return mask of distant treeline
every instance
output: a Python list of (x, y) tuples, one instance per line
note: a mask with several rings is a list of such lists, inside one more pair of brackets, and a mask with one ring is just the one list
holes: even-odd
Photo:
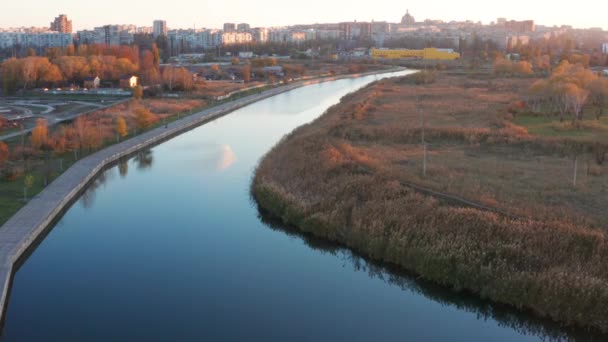
[(11, 58), (4, 61), (0, 67), (0, 76), (5, 93), (13, 93), (19, 89), (25, 89), (66, 85), (82, 85), (85, 79), (89, 77), (98, 77), (105, 81), (117, 81), (123, 75), (138, 75), (145, 84), (157, 83), (160, 78), (160, 52), (154, 43), (150, 49), (141, 49), (137, 46), (80, 45), (76, 47), (72, 45), (65, 48), (50, 48), (46, 50), (44, 55), (38, 57), (35, 50), (29, 49), (26, 58)]

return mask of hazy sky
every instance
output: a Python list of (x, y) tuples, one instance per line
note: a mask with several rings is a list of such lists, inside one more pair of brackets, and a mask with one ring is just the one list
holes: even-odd
[(404, 2), (389, 0), (360, 1), (352, 0), (219, 0), (212, 1), (200, 0), (147, 1), (121, 0), (22, 0), (14, 1), (2, 0), (0, 7), (0, 27), (27, 26), (47, 26), (58, 13), (66, 13), (73, 20), (75, 31), (105, 24), (134, 24), (140, 26), (151, 26), (154, 19), (166, 19), (170, 28), (186, 28), (195, 27), (220, 28), (224, 22), (246, 22), (254, 26), (274, 26), (328, 22), (353, 21), (381, 21), (398, 22), (408, 8), (418, 21), (426, 19), (457, 20), (467, 19), (489, 23), (499, 17), (518, 20), (531, 19), (542, 25), (557, 25), (566, 24), (578, 27), (601, 27), (608, 29), (607, 4), (602, 0), (581, 0), (568, 2), (561, 6), (560, 1), (534, 0), (485, 1), (465, 0), (443, 0)]

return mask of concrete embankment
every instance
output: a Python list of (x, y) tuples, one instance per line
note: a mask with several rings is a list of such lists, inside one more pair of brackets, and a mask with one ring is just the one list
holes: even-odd
[(398, 69), (352, 75), (346, 75), (295, 82), (291, 84), (268, 90), (258, 94), (252, 95), (199, 112), (172, 123), (167, 128), (159, 127), (95, 153), (77, 162), (33, 199), (0, 228), (0, 306), (1, 320), (4, 313), (14, 267), (24, 255), (73, 202), (101, 170), (120, 159), (128, 156), (140, 150), (153, 146), (202, 124), (218, 118), (240, 108), (256, 102), (303, 86), (349, 78), (355, 78), (384, 73), (397, 72), (404, 69)]

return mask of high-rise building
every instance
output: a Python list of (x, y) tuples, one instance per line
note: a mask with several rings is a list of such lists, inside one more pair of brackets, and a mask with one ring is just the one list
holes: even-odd
[(240, 32), (246, 32), (251, 30), (251, 28), (249, 24), (245, 23), (239, 23), (237, 29)]
[(167, 36), (168, 32), (167, 24), (166, 21), (162, 20), (155, 20), (153, 23), (153, 34), (155, 38), (159, 37), (160, 36)]
[(225, 23), (223, 27), (224, 27), (224, 32), (232, 32), (236, 31), (236, 25), (233, 23)]
[(255, 28), (253, 31), (253, 37), (254, 41), (259, 42), (267, 42), (269, 39), (269, 30), (266, 28)]
[(222, 44), (225, 45), (242, 44), (246, 43), (250, 43), (253, 39), (252, 34), (248, 32), (224, 32), (222, 35)]
[(68, 19), (67, 15), (63, 14), (60, 15), (54, 19), (54, 21), (50, 23), (50, 30), (53, 31), (64, 33), (72, 33), (72, 21)]
[(507, 21), (505, 24), (505, 28), (510, 31), (518, 33), (525, 33), (534, 32), (535, 30), (535, 22), (532, 20), (519, 21), (511, 20), (512, 21)]

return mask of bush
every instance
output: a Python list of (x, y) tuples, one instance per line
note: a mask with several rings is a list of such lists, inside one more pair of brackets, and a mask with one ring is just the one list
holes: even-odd
[(411, 75), (405, 76), (397, 83), (402, 84), (410, 84), (423, 85), (435, 83), (437, 81), (438, 75), (436, 71), (423, 70)]

